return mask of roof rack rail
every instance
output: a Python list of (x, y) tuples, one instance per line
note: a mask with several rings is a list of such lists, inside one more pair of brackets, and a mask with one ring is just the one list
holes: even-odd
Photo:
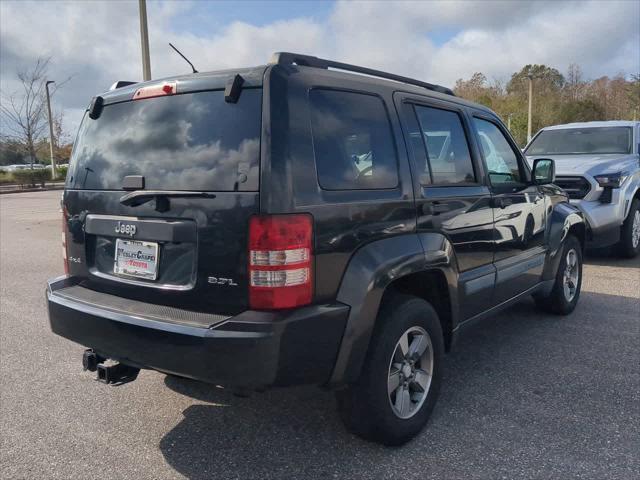
[(341, 70), (392, 80), (425, 88), (429, 90), (449, 95), (456, 96), (451, 89), (438, 85), (433, 84), (402, 76), (364, 67), (323, 59), (313, 56), (306, 55), (287, 52), (275, 52), (272, 57), (269, 64), (289, 65), (294, 64), (302, 66), (325, 69), (331, 68)]

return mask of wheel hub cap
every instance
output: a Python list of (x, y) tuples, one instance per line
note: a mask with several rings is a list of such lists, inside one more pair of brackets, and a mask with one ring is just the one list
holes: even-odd
[(577, 293), (579, 274), (578, 255), (575, 249), (570, 249), (567, 253), (565, 260), (565, 270), (563, 276), (563, 288), (565, 297), (568, 302), (571, 302)]
[(433, 350), (431, 340), (427, 332), (422, 327), (412, 327), (403, 333), (396, 345), (390, 361), (388, 373), (388, 398), (394, 414), (400, 418), (410, 418), (418, 412), (427, 397), (429, 390), (433, 373)]
[(632, 242), (633, 248), (637, 248), (640, 241), (640, 210), (636, 210), (632, 226)]

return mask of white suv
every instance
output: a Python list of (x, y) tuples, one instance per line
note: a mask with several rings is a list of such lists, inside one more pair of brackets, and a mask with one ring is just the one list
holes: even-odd
[(640, 121), (604, 121), (598, 122), (574, 123), (547, 127), (540, 130), (523, 151), (531, 165), (536, 158), (551, 158), (555, 160), (556, 170), (556, 184), (565, 190), (573, 203), (583, 212), (589, 228), (588, 242), (591, 247), (617, 245), (620, 254), (626, 257), (635, 257), (640, 251)]

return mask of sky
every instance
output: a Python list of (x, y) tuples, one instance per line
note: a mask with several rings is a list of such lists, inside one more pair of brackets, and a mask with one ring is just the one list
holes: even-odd
[[(156, 78), (189, 72), (189, 67), (167, 44), (172, 41), (201, 71), (265, 64), (275, 51), (292, 51), (380, 69), (451, 87), (458, 78), (468, 78), (478, 70), (491, 79), (507, 80), (512, 73), (531, 63), (547, 64), (564, 72), (572, 62), (580, 65), (587, 79), (608, 75), (640, 73), (640, 0), (573, 1), (414, 1), (410, 2), (360, 1), (147, 1), (152, 77)], [(52, 56), (50, 78), (58, 81), (72, 77), (54, 96), (53, 110), (64, 112), (67, 131), (74, 134), (90, 97), (107, 89), (115, 80), (140, 80), (142, 76), (138, 8), (138, 0), (86, 1), (26, 1), (0, 0), (0, 88), (4, 96), (18, 89), (16, 71), (32, 66), (39, 56)]]

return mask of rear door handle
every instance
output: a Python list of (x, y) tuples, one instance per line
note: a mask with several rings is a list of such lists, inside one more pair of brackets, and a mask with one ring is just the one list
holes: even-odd
[(450, 205), (446, 203), (435, 203), (433, 204), (432, 205), (432, 209), (434, 214), (437, 214), (449, 212), (451, 209)]
[(422, 207), (422, 211), (424, 215), (437, 215), (451, 211), (451, 206), (447, 203), (431, 202), (433, 203), (425, 203)]

